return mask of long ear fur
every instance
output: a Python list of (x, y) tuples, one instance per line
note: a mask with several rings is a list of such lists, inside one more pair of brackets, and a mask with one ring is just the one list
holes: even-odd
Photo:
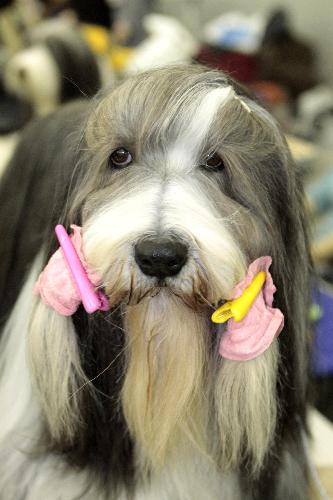
[(276, 394), (279, 349), (276, 340), (268, 350), (257, 359), (244, 362), (239, 362), (219, 359), (215, 387), (215, 400), (218, 430), (221, 441), (220, 449), (217, 453), (217, 459), (224, 468), (238, 467), (241, 462), (250, 459), (251, 468), (254, 473), (258, 472), (262, 466), (265, 457), (274, 436), (278, 411)]
[[(62, 317), (47, 308), (37, 300), (32, 313), (29, 336), (30, 364), (40, 395), (46, 425), (42, 431), (43, 447), (61, 454), (66, 453), (68, 459), (76, 466), (94, 468), (95, 476), (111, 482), (114, 490), (124, 482), (129, 485), (133, 482), (133, 468), (132, 447), (119, 403), (119, 395), (123, 380), (123, 364), (124, 336), (121, 319), (117, 311), (96, 314), (90, 317), (80, 308), (71, 319)], [(58, 112), (31, 125), (24, 134), (0, 184), (1, 209), (0, 234), (3, 243), (0, 247), (0, 320), (5, 321), (21, 289), (26, 274), (42, 246), (43, 252), (42, 262), (46, 263), (57, 247), (53, 229), (57, 223), (80, 223), (79, 214), (67, 221), (67, 217), (72, 191), (76, 188), (90, 163), (82, 161), (82, 132), (89, 109), (86, 103), (78, 102), (66, 106)], [(18, 182), (20, 186), (16, 199), (12, 196)]]
[[(292, 161), (288, 148), (282, 135), (274, 121), (266, 112), (250, 101), (246, 101), (255, 114), (252, 120), (259, 120), (269, 132), (271, 142), (275, 147), (275, 153), (272, 152), (262, 179), (251, 179), (251, 185), (256, 182), (258, 193), (263, 192), (263, 196), (258, 196), (259, 203), (249, 197), (244, 198), (243, 190), (238, 188), (237, 182), (233, 187), (232, 197), (258, 217), (262, 224), (267, 226), (267, 231), (272, 243), (270, 250), (273, 262), (271, 272), (277, 290), (274, 300), (274, 306), (280, 308), (285, 317), (285, 326), (280, 335), (265, 354), (254, 360), (246, 362), (221, 361), (216, 375), (215, 402), (222, 446), (221, 463), (226, 466), (245, 465), (248, 472), (265, 474), (265, 464), (269, 455), (281, 456), (278, 450), (285, 446), (291, 429), (294, 438), (300, 442), (301, 438), (300, 429), (305, 426), (309, 335), (309, 328), (307, 316), (309, 301), (309, 280), (311, 265), (308, 249), (301, 185), (296, 167)], [(267, 215), (260, 204), (265, 198), (265, 193), (270, 193), (270, 197), (267, 201)]]
[(91, 390), (90, 383), (82, 369), (76, 334), (71, 317), (61, 316), (38, 299), (30, 324), (28, 350), (32, 375), (39, 392), (39, 399), (47, 421), (49, 433), (55, 442), (63, 441), (70, 445), (84, 424), (81, 413), (80, 398), (81, 394), (80, 389), (84, 386)]
[(54, 115), (35, 122), (27, 128), (0, 182), (1, 215), (0, 221), (0, 325), (4, 322), (22, 287), (26, 274), (45, 240), (45, 236), (51, 234), (55, 224), (59, 222), (60, 214), (64, 209), (71, 185), (71, 179), (76, 175), (75, 168), (79, 158), (78, 145), (80, 141), (81, 129), (87, 110), (87, 105), (81, 102), (69, 105)]

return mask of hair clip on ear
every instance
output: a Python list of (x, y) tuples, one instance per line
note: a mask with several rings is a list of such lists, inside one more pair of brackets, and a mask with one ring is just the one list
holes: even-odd
[(93, 313), (99, 310), (108, 311), (110, 307), (108, 300), (104, 293), (99, 290), (96, 292), (84, 269), (72, 242), (65, 229), (62, 225), (57, 225), (55, 229), (56, 236), (63, 251), (64, 256), (77, 286), (80, 294), (83, 305), (87, 313)]
[(233, 292), (234, 299), (227, 302), (215, 311), (212, 316), (212, 322), (221, 323), (227, 322), (227, 326), (223, 331), (219, 330), (221, 334), (219, 352), (223, 358), (236, 361), (245, 361), (254, 359), (267, 350), (283, 328), (284, 322), (284, 317), (281, 311), (273, 306), (273, 299), (276, 288), (269, 270), (272, 260), (270, 256), (262, 256), (250, 264), (245, 278), (237, 284)]
[(266, 273), (262, 271), (257, 274), (254, 278), (251, 283), (244, 291), (240, 297), (225, 303), (212, 314), (211, 319), (214, 323), (223, 323), (227, 321), (232, 318), (237, 322), (241, 321), (245, 317), (262, 288), (265, 282), (266, 278)]

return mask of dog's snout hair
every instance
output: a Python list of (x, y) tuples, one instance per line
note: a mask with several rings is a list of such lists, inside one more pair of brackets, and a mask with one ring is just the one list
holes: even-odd
[[(101, 92), (90, 105), (65, 110), (26, 131), (0, 194), (5, 194), (23, 162), (27, 172), (39, 168), (41, 188), (45, 188), (45, 211), (39, 208), (37, 220), (32, 221), (40, 197), (26, 186), (25, 202), (14, 207), (8, 196), (4, 209), (23, 220), (18, 211), (29, 203), (23, 238), (33, 228), (29, 251), (20, 253), (24, 269), (32, 266), (31, 276), (4, 330), (3, 351), (15, 353), (15, 342), (22, 342), (22, 324), (17, 307), (24, 308), (29, 319), (23, 329), (27, 342), (17, 353), (17, 363), (22, 363), (26, 396), (19, 411), (37, 423), (24, 450), (43, 436), (43, 448), (50, 462), (61, 454), (75, 466), (62, 486), (65, 495), (68, 483), (77, 496), (81, 495), (93, 469), (104, 481), (90, 480), (93, 492), (133, 493), (135, 499), (200, 500), (271, 498), (306, 498), (306, 470), (302, 440), (306, 402), (308, 277), (310, 268), (300, 183), (283, 135), (274, 119), (223, 73), (198, 66), (177, 66), (149, 71), (132, 77), (113, 89)], [(285, 328), (267, 351), (257, 358), (243, 363), (222, 358), (217, 351), (224, 327), (213, 325), (209, 319), (216, 305), (232, 298), (233, 289), (245, 276), (250, 262), (263, 255), (272, 256), (272, 275), (277, 288), (275, 304), (285, 315)], [(80, 307), (73, 317), (62, 317), (31, 293), (33, 280), (55, 250), (52, 223), (82, 225), (83, 254), (90, 268), (97, 273), (111, 306), (111, 312), (89, 316)], [(2, 375), (7, 390), (5, 404), (15, 404), (8, 395), (15, 367), (4, 364)], [(19, 460), (32, 475), (38, 463), (20, 455)], [(42, 152), (34, 144), (27, 163), (27, 152), (38, 133), (43, 143)], [(6, 440), (15, 429), (6, 422), (7, 430), (0, 433), (0, 440)], [(46, 487), (50, 474), (44, 466), (39, 483)], [(9, 481), (0, 478), (0, 491), (9, 491)], [(16, 269), (10, 277), (22, 285), (22, 278)], [(37, 482), (29, 498), (40, 498)], [(53, 475), (62, 478), (61, 466)], [(10, 479), (18, 477), (14, 465)]]

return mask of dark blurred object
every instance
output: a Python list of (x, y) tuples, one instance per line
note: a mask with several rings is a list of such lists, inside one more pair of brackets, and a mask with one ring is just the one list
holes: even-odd
[(110, 2), (103, 0), (39, 0), (44, 6), (44, 18), (54, 16), (65, 10), (70, 9), (74, 11), (79, 21), (83, 23), (99, 25), (109, 29), (111, 27), (113, 20), (113, 9), (110, 5)]
[(262, 45), (273, 42), (278, 42), (286, 39), (290, 37), (290, 30), (288, 24), (288, 20), (286, 12), (282, 10), (276, 10), (272, 15), (267, 24), (265, 32), (262, 41)]
[(223, 70), (233, 78), (246, 85), (261, 104), (272, 113), (284, 128), (285, 130), (289, 130), (292, 119), (289, 103), (289, 96), (284, 87), (276, 82), (259, 80), (257, 56), (254, 54), (246, 54), (233, 51), (223, 50), (217, 47), (203, 46), (200, 50), (195, 59), (198, 62), (213, 68)]
[(279, 83), (287, 88), (293, 98), (295, 98), (302, 92), (315, 86), (318, 81), (315, 65), (315, 57), (313, 48), (293, 35), (290, 29), (287, 14), (282, 10), (277, 10), (271, 17), (266, 29), (258, 56), (259, 76), (260, 79), (274, 81)]
[(333, 289), (331, 285), (322, 282), (318, 287), (314, 294), (314, 302), (321, 312), (314, 324), (314, 331), (315, 333), (313, 345), (312, 362), (313, 384), (314, 388), (313, 395), (314, 403), (318, 410), (333, 422)]
[(94, 24), (110, 28), (113, 22), (113, 10), (110, 6), (109, 3), (104, 0), (69, 0), (69, 7), (73, 9), (76, 13), (80, 22), (90, 24)]
[(5, 8), (9, 6), (14, 3), (14, 0), (0, 0), (0, 9)]
[(112, 33), (115, 40), (118, 44), (130, 47), (135, 47), (146, 39), (147, 35), (144, 24), (144, 18), (148, 15), (152, 13), (154, 5), (154, 0), (126, 0), (118, 3), (118, 7), (115, 11), (114, 23), (112, 27)]
[(315, 334), (313, 348), (312, 364), (313, 372), (316, 376), (333, 376), (333, 287), (327, 283), (323, 282), (318, 285), (316, 290), (313, 294), (313, 301), (319, 312), (315, 322)]
[(317, 376), (312, 383), (313, 387), (313, 398), (315, 407), (327, 418), (333, 422), (333, 375), (328, 375), (326, 376)]
[(195, 61), (213, 68), (223, 70), (239, 81), (245, 83), (251, 82), (257, 79), (258, 73), (256, 56), (251, 54), (243, 54), (238, 52), (223, 50), (219, 48), (210, 46), (203, 46), (195, 58)]
[(32, 110), (31, 106), (24, 102), (22, 100), (15, 96), (8, 94), (3, 87), (1, 80), (0, 83), (0, 135), (2, 135), (10, 133), (20, 129), (29, 121), (32, 115)]
[(67, 40), (54, 36), (50, 36), (45, 39), (45, 45), (54, 59), (59, 69), (62, 79), (61, 83), (60, 98), (61, 102), (65, 102), (74, 98), (83, 96), (90, 97), (94, 95), (99, 89), (101, 84), (100, 79), (99, 72), (96, 60), (92, 52), (81, 36), (77, 33), (76, 35), (77, 39), (75, 45)]
[(47, 18), (58, 15), (58, 14), (62, 12), (63, 10), (68, 9), (69, 4), (69, 0), (39, 0), (39, 3), (43, 5), (43, 18)]

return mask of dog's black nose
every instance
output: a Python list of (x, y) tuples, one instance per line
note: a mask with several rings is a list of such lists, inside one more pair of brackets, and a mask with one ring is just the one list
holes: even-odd
[(160, 279), (170, 276), (176, 275), (181, 269), (187, 261), (187, 247), (182, 243), (176, 240), (150, 238), (152, 239), (144, 239), (135, 246), (135, 259), (142, 272), (147, 275), (156, 277)]

